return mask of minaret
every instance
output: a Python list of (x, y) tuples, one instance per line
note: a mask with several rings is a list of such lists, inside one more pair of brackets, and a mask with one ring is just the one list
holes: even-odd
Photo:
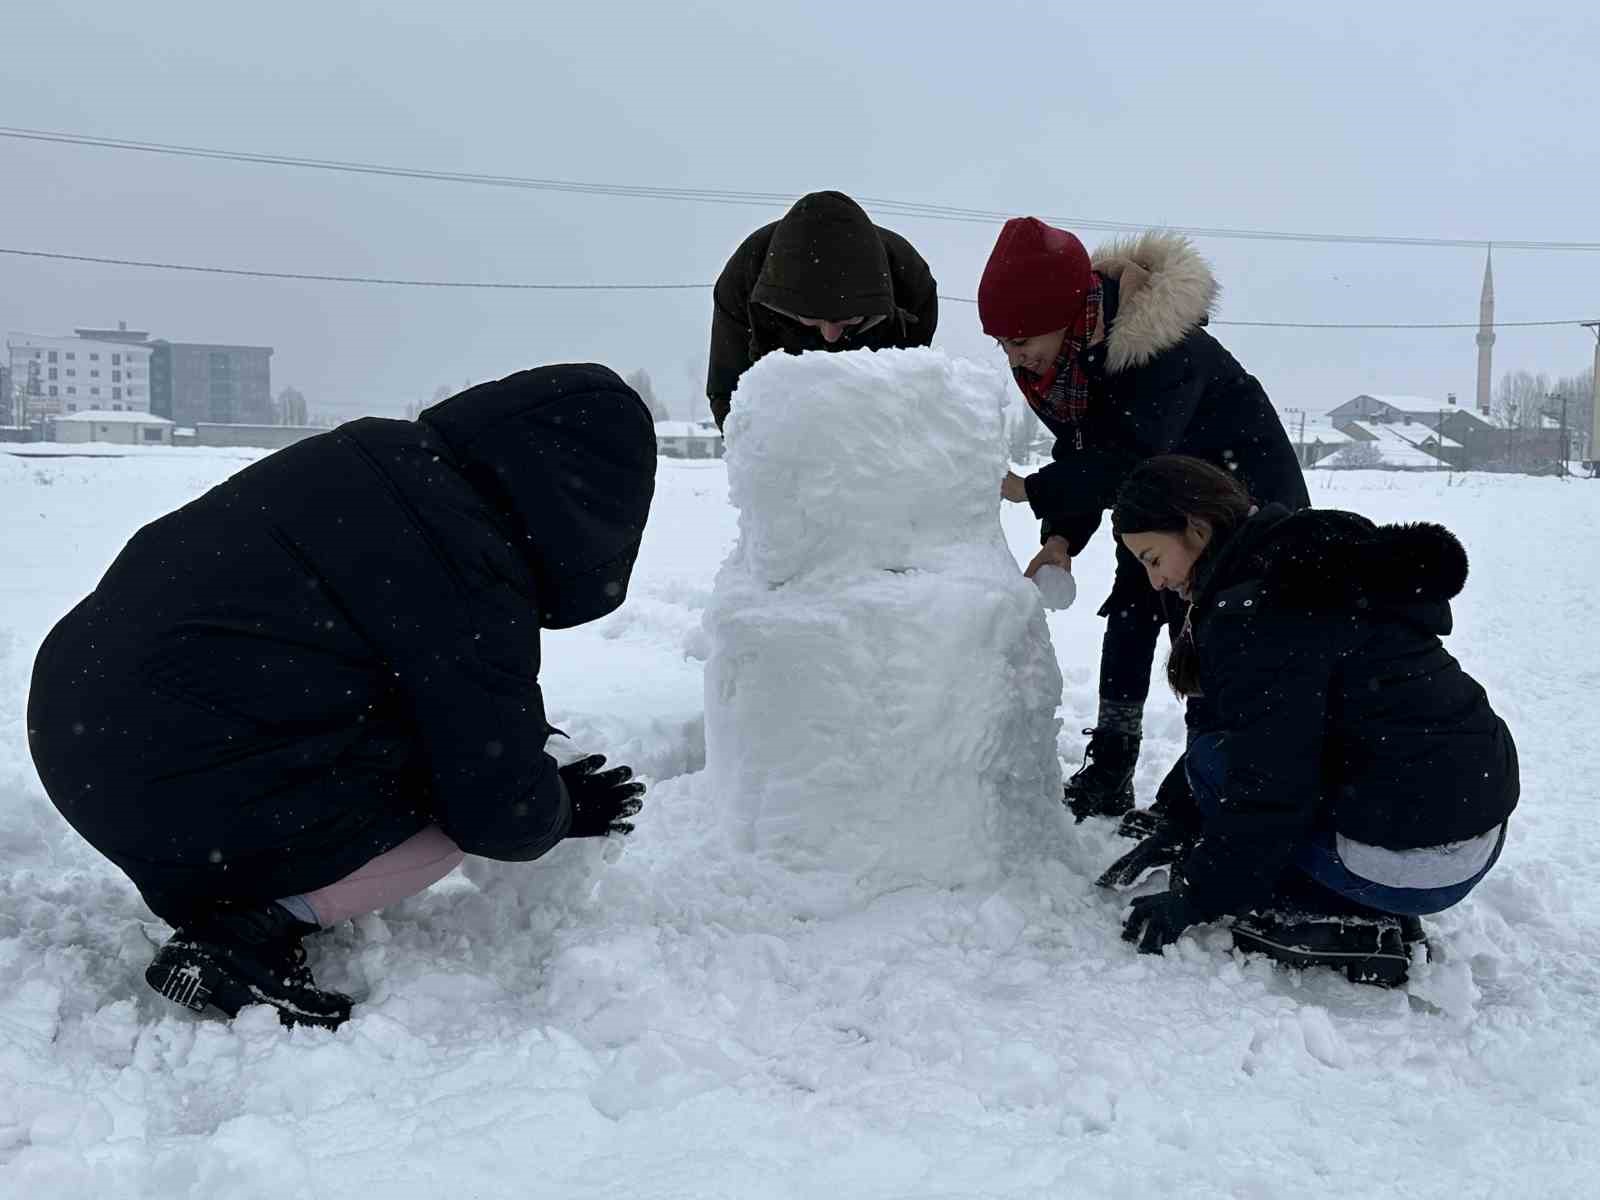
[(1480, 326), (1476, 339), (1478, 351), (1477, 407), (1480, 414), (1486, 416), (1490, 413), (1492, 384), (1492, 348), (1495, 341), (1494, 324), (1494, 295), (1492, 271), (1492, 246), (1486, 252), (1486, 263), (1480, 302)]

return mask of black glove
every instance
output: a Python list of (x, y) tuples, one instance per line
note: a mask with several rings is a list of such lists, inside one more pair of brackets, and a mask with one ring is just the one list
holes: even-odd
[(1154, 802), (1146, 809), (1133, 809), (1124, 815), (1117, 830), (1119, 836), (1141, 841), (1165, 826), (1172, 825), (1197, 830), (1202, 821), (1187, 780), (1186, 754), (1180, 756), (1164, 777), (1158, 788)]
[(1186, 855), (1194, 840), (1173, 823), (1159, 824), (1153, 832), (1132, 849), (1114, 861), (1096, 880), (1096, 886), (1108, 888), (1124, 888), (1134, 885), (1148, 871), (1178, 862)]
[(599, 769), (607, 762), (603, 755), (590, 755), (557, 769), (566, 788), (572, 813), (568, 837), (591, 837), (630, 834), (635, 827), (629, 819), (641, 811), (645, 786), (633, 779), (631, 768), (623, 765), (603, 772)]
[(1175, 942), (1199, 918), (1180, 889), (1169, 891), (1138, 897), (1133, 900), (1121, 934), (1124, 941), (1136, 942), (1139, 953), (1158, 954), (1167, 946)]

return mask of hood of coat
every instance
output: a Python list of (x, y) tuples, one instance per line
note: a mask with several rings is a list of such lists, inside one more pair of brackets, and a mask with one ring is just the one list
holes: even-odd
[(750, 299), (789, 315), (843, 321), (855, 317), (892, 317), (896, 310), (889, 258), (875, 225), (859, 205), (843, 193), (828, 191), (804, 195), (775, 226), (763, 265)]
[(1209, 595), (1253, 578), (1259, 580), (1263, 599), (1275, 606), (1312, 611), (1395, 611), (1434, 633), (1448, 633), (1450, 626), (1448, 602), (1462, 591), (1468, 575), (1468, 557), (1458, 538), (1442, 526), (1425, 522), (1379, 525), (1358, 514), (1334, 510), (1303, 510), (1291, 513), (1279, 505), (1268, 505), (1245, 523), (1221, 548), (1203, 588)]
[(1219, 287), (1209, 265), (1184, 235), (1154, 231), (1114, 240), (1099, 247), (1090, 261), (1095, 272), (1118, 283), (1118, 307), (1106, 340), (1106, 371), (1111, 374), (1142, 365), (1179, 342), (1191, 331), (1205, 323), (1219, 296)]
[(1461, 592), (1468, 576), (1468, 558), (1459, 540), (1441, 525), (1424, 522), (1376, 525), (1355, 514), (1309, 510), (1283, 522), (1275, 538), (1264, 582), (1280, 600), (1309, 607), (1359, 608), (1448, 602)]
[(653, 421), (644, 401), (612, 371), (595, 363), (540, 367), (471, 388), (424, 411), (417, 420), (440, 436), (471, 485), (504, 517), (521, 541), (535, 578), (541, 625), (554, 630), (601, 618), (622, 604), (653, 496), (657, 449)]

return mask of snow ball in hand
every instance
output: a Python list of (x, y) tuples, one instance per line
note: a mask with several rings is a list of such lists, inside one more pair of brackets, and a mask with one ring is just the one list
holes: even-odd
[(1038, 588), (1044, 608), (1063, 611), (1071, 606), (1076, 596), (1076, 582), (1071, 572), (1059, 566), (1049, 563), (1039, 566), (1032, 579)]

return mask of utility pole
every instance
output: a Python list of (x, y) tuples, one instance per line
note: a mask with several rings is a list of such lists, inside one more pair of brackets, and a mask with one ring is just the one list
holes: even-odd
[[(1569, 448), (1567, 429), (1568, 397), (1564, 392), (1560, 397), (1561, 403), (1561, 412), (1559, 429), (1558, 472), (1558, 477), (1563, 479), (1567, 478), (1567, 463)], [(1547, 397), (1552, 401), (1557, 398), (1553, 393)]]
[(1308, 452), (1305, 443), (1305, 432), (1306, 410), (1302, 408), (1290, 407), (1284, 407), (1279, 411), (1285, 415), (1298, 413), (1299, 417), (1298, 435), (1295, 447), (1298, 460), (1303, 470), (1311, 465), (1307, 460)]
[(1596, 340), (1591, 417), (1592, 424), (1590, 446), (1591, 462), (1597, 465), (1591, 466), (1591, 477), (1600, 477), (1600, 320), (1581, 323), (1595, 334)]

